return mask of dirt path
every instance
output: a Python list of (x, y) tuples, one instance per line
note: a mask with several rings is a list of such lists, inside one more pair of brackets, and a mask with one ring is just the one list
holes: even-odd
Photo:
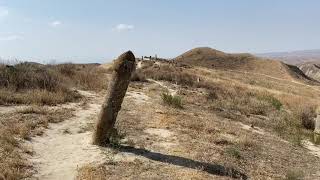
[(316, 145), (312, 143), (309, 141), (304, 141), (303, 143), (304, 147), (308, 149), (310, 152), (312, 154), (320, 158), (320, 149), (319, 145)]
[(152, 82), (159, 85), (167, 90), (169, 93), (170, 94), (173, 96), (177, 94), (178, 91), (174, 89), (170, 88), (170, 87), (165, 85), (164, 82), (160, 81), (157, 81), (152, 79), (148, 79), (148, 81)]
[(34, 153), (30, 160), (35, 166), (37, 172), (35, 176), (36, 179), (74, 179), (77, 173), (77, 168), (88, 163), (96, 163), (103, 162), (105, 157), (103, 156), (102, 151), (99, 147), (91, 145), (90, 141), (91, 141), (92, 132), (86, 130), (88, 126), (94, 119), (100, 108), (100, 104), (95, 95), (87, 92), (81, 92), (90, 100), (86, 107), (77, 106), (75, 116), (58, 124), (50, 124), (49, 128), (44, 135), (33, 138), (30, 144), (33, 147)]

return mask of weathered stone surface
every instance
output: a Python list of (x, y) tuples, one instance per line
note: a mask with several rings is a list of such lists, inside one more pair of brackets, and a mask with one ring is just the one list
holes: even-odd
[(99, 115), (94, 134), (93, 139), (93, 144), (98, 145), (104, 145), (109, 143), (109, 139), (119, 111), (129, 84), (132, 72), (135, 70), (135, 58), (134, 54), (130, 51), (128, 51), (120, 56), (114, 61), (113, 68), (113, 72), (112, 77), (109, 83), (108, 90), (106, 97)]

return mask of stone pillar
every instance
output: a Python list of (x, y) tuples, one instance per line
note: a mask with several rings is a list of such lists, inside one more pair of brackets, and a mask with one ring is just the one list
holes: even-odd
[(136, 64), (135, 63), (135, 58), (134, 54), (130, 51), (129, 51), (119, 56), (113, 63), (113, 70), (112, 77), (109, 83), (108, 88), (107, 94), (104, 102), (102, 105), (100, 113), (96, 124), (95, 131), (93, 137), (93, 144), (102, 146), (108, 144), (112, 130), (116, 121), (117, 116), (124, 98), (126, 92), (130, 81), (131, 75), (135, 69)]

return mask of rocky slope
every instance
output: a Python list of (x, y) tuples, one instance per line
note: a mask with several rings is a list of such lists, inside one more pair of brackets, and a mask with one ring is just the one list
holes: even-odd
[(310, 63), (306, 63), (300, 64), (298, 65), (299, 69), (305, 73), (305, 74), (311, 78), (316, 79), (314, 80), (320, 81), (320, 63), (314, 62), (308, 62)]

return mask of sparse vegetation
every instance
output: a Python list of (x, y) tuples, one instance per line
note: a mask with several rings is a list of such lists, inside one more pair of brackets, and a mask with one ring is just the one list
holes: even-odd
[(111, 130), (111, 134), (109, 140), (109, 144), (107, 144), (114, 148), (119, 148), (121, 144), (121, 140), (125, 137), (125, 134), (124, 133), (119, 131), (118, 129), (114, 128)]
[(239, 149), (235, 147), (230, 147), (226, 149), (226, 153), (233, 157), (237, 159), (240, 159), (241, 157), (241, 153)]
[(273, 96), (269, 94), (264, 95), (260, 96), (257, 97), (263, 101), (266, 101), (270, 103), (275, 109), (280, 110), (283, 105), (282, 104), (280, 101), (281, 100), (279, 100)]
[(163, 93), (162, 92), (161, 97), (164, 103), (170, 106), (177, 108), (181, 108), (183, 107), (182, 102), (182, 98), (180, 96), (168, 94), (169, 93)]
[[(246, 85), (239, 83), (222, 80), (223, 81), (214, 81), (204, 76), (209, 76), (208, 75), (206, 70), (203, 77), (201, 73), (195, 73), (192, 68), (188, 67), (186, 68), (182, 66), (170, 64), (165, 64), (156, 68), (152, 66), (142, 69), (146, 77), (158, 80), (165, 80), (184, 86), (195, 88), (203, 88), (207, 90), (206, 98), (211, 107), (214, 111), (218, 110), (223, 111), (227, 118), (239, 117), (233, 115), (239, 113), (246, 116), (257, 115), (267, 116), (270, 122), (254, 122), (261, 125), (264, 127), (272, 125), (273, 129), (282, 137), (295, 143), (300, 146), (303, 139), (309, 139), (314, 127), (315, 106), (311, 103), (298, 106), (300, 99), (292, 96), (287, 98), (283, 97), (279, 98), (274, 94), (266, 89), (262, 91), (261, 90), (251, 89)], [(249, 80), (253, 78), (248, 77), (244, 79), (234, 76), (238, 81), (250, 84)], [(228, 77), (225, 73), (221, 75), (215, 75), (223, 79)], [(263, 80), (255, 80), (258, 84)], [(270, 80), (265, 83), (273, 83)], [(268, 88), (273, 88), (271, 84)], [(300, 93), (305, 93), (301, 89)], [(284, 89), (285, 92), (288, 89)], [(287, 110), (282, 109), (287, 108)]]

